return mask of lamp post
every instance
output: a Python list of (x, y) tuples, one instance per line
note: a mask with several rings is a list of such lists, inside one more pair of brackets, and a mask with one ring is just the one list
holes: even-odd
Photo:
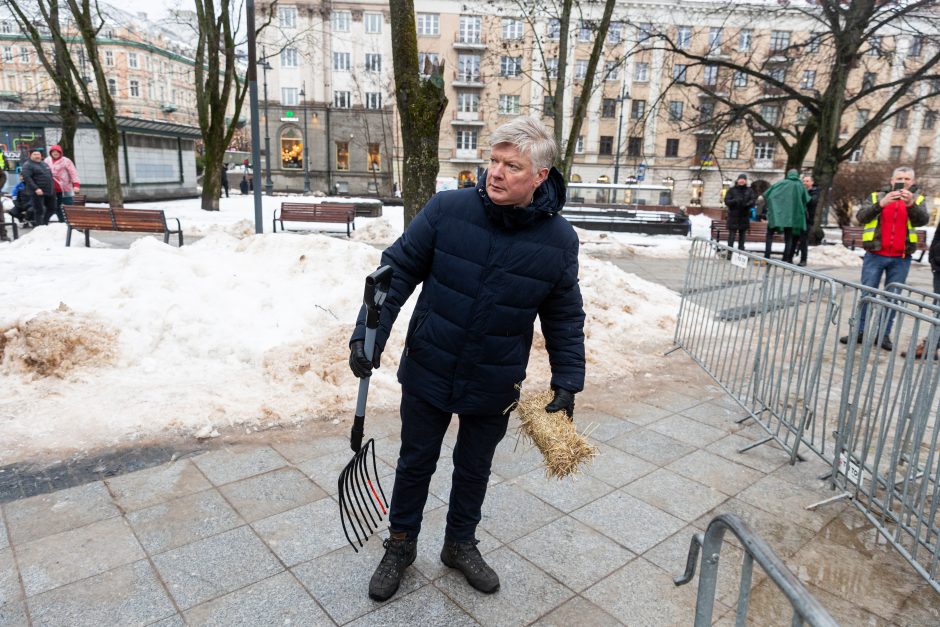
[(307, 122), (307, 110), (306, 103), (305, 80), (299, 93), (302, 100), (303, 116), (303, 153), (304, 179), (303, 194), (310, 194), (309, 161)]
[(621, 150), (622, 126), (624, 102), (628, 97), (626, 86), (626, 84), (624, 84), (619, 100), (620, 104), (620, 108), (618, 124), (617, 151), (615, 159), (614, 180), (614, 184), (619, 183), (619, 173)]
[[(262, 209), (262, 201), (260, 187), (256, 176), (260, 162), (258, 111), (257, 74), (256, 47), (255, 32), (253, 28), (249, 28), (247, 38), (248, 69), (246, 79), (248, 83), (251, 133), (251, 155), (253, 186), (253, 193), (255, 224), (255, 231), (258, 235), (263, 232)], [(246, 12), (247, 24), (253, 25), (255, 21), (254, 0), (246, 0)]]
[(271, 169), (270, 171), (271, 159), (268, 115), (268, 98), (266, 74), (268, 70), (273, 69), (267, 59), (264, 46), (262, 49), (262, 58), (259, 64), (262, 68), (263, 72), (263, 85), (264, 103), (265, 125), (265, 194), (270, 196), (273, 192), (273, 182), (271, 178)]

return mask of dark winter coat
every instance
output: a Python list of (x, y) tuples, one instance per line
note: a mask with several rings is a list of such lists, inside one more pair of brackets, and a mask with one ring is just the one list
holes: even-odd
[(808, 191), (810, 198), (806, 205), (807, 230), (811, 229), (815, 219), (816, 210), (819, 199), (819, 186), (813, 185)]
[(928, 257), (931, 269), (934, 273), (940, 273), (940, 236), (940, 228), (935, 230), (929, 249)]
[[(547, 180), (537, 189), (532, 203), (524, 209), (494, 205), (485, 192), (485, 173), (476, 187), (443, 192), (436, 194), (418, 214), (401, 237), (383, 253), (381, 263), (393, 266), (395, 274), (382, 314), (376, 340), (377, 348), (383, 348), (402, 305), (420, 283), (424, 283), (408, 328), (398, 378), (404, 389), (443, 410), (458, 413), (496, 413), (504, 411), (519, 395), (514, 386), (525, 378), (535, 317), (539, 316), (552, 371), (552, 385), (578, 393), (583, 387), (585, 364), (583, 324), (585, 317), (578, 281), (578, 238), (568, 221), (558, 214), (565, 202), (565, 190), (561, 175), (553, 168)], [(363, 308), (351, 341), (365, 338)]]
[(43, 161), (36, 162), (28, 159), (22, 167), (21, 170), (26, 189), (28, 195), (35, 195), (36, 189), (42, 189), (45, 195), (54, 195), (54, 184), (51, 170), (47, 164)]
[(756, 200), (756, 196), (753, 190), (747, 186), (740, 186), (736, 185), (727, 190), (725, 197), (725, 203), (728, 208), (728, 216), (727, 225), (729, 230), (748, 230), (750, 221), (750, 209), (755, 206)]

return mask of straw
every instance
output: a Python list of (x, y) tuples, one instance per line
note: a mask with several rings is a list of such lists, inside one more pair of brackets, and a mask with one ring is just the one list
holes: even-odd
[(560, 479), (580, 471), (580, 466), (594, 458), (598, 453), (597, 447), (589, 443), (584, 434), (579, 434), (573, 422), (569, 420), (564, 411), (549, 413), (545, 411), (545, 406), (553, 400), (554, 393), (550, 390), (528, 397), (521, 397), (516, 408), (521, 420), (520, 432), (542, 452), (547, 476)]

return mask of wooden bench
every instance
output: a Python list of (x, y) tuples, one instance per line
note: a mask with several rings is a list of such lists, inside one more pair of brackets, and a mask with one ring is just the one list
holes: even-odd
[(68, 226), (66, 241), (66, 246), (70, 246), (72, 231), (77, 230), (84, 232), (86, 247), (90, 247), (90, 230), (128, 232), (159, 233), (164, 234), (164, 243), (169, 243), (169, 237), (174, 234), (178, 236), (178, 245), (183, 246), (183, 236), (179, 220), (175, 218), (170, 219), (177, 221), (175, 230), (169, 227), (163, 210), (147, 210), (100, 207), (84, 207), (65, 204), (63, 208)]
[[(745, 233), (745, 243), (758, 243), (766, 247), (767, 230), (767, 222), (761, 221), (751, 221), (748, 229)], [(711, 239), (723, 244), (727, 244), (729, 237), (729, 231), (726, 220), (713, 220), (711, 224)], [(773, 234), (773, 242), (783, 244), (785, 241), (782, 232), (776, 230)], [(772, 251), (772, 254), (782, 254), (782, 251)], [(760, 249), (763, 252), (765, 248)]]
[(76, 206), (86, 206), (86, 195), (84, 194), (74, 193), (71, 205)]
[(273, 230), (277, 233), (277, 223), (280, 222), (282, 231), (285, 230), (284, 221), (303, 222), (336, 223), (346, 224), (347, 237), (351, 235), (351, 229), (355, 230), (355, 205), (351, 203), (323, 203), (317, 204), (295, 203), (282, 203), (279, 210), (275, 210), (273, 222)]
[[(862, 238), (864, 231), (864, 227), (858, 226), (846, 226), (842, 228), (842, 245), (854, 251), (857, 246), (862, 248)], [(927, 234), (926, 230), (920, 229), (915, 230), (918, 239), (916, 251), (920, 253), (915, 260), (921, 262), (929, 247), (927, 240)]]

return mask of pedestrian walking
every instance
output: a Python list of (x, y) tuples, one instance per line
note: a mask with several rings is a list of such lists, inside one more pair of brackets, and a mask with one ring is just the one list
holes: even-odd
[(509, 410), (517, 400), (526, 371), (536, 314), (540, 320), (552, 371), (553, 400), (545, 409), (573, 415), (575, 394), (583, 388), (585, 366), (583, 325), (585, 317), (578, 281), (578, 239), (571, 225), (558, 214), (565, 204), (565, 186), (561, 174), (552, 166), (558, 150), (551, 132), (538, 120), (521, 116), (496, 129), (490, 137), (489, 167), (474, 188), (444, 191), (433, 196), (392, 246), (382, 253), (381, 264), (394, 268), (394, 277), (381, 317), (372, 361), (364, 353), (364, 307), (350, 341), (350, 368), (358, 378), (368, 377), (379, 364), (380, 355), (400, 309), (419, 284), (424, 284), (409, 324), (397, 379), (401, 384), (401, 443), (389, 515), (389, 536), (383, 543), (386, 551), (369, 584), (369, 597), (385, 601), (397, 591), (405, 570), (414, 561), (423, 512), (444, 436), (454, 413), (459, 415), (459, 428), (453, 454), (454, 469), (441, 562), (462, 572), (472, 587), (489, 594), (499, 589), (499, 578), (478, 551), (476, 535), (495, 449), (507, 430)]
[(57, 208), (57, 200), (54, 189), (54, 182), (52, 172), (48, 165), (43, 160), (43, 148), (31, 148), (29, 158), (23, 165), (21, 170), (27, 194), (31, 197), (33, 212), (33, 226), (46, 225)]
[(221, 167), (221, 184), (226, 198), (229, 198), (229, 187), (228, 172), (228, 168), (227, 164), (223, 163)]
[[(857, 221), (864, 226), (862, 242), (865, 251), (860, 282), (867, 287), (878, 288), (884, 275), (886, 285), (906, 282), (910, 270), (911, 256), (916, 250), (918, 240), (915, 227), (926, 225), (930, 218), (924, 204), (925, 197), (916, 190), (914, 169), (904, 166), (895, 169), (889, 185), (871, 194), (871, 205), (858, 211)], [(890, 336), (895, 312), (890, 311), (880, 343), (881, 348), (888, 351), (894, 349)], [(860, 312), (855, 341), (861, 344), (866, 320), (867, 306), (862, 305)], [(850, 336), (843, 336), (839, 342), (847, 344)]]
[(76, 168), (72, 160), (65, 156), (60, 145), (52, 145), (49, 149), (49, 155), (45, 160), (52, 173), (54, 181), (54, 189), (56, 196), (56, 212), (59, 222), (65, 223), (62, 205), (71, 205), (74, 200), (74, 194), (80, 190), (80, 182)]
[(781, 231), (784, 236), (784, 244), (783, 261), (792, 264), (796, 239), (806, 228), (806, 218), (805, 207), (809, 199), (809, 195), (802, 183), (797, 169), (790, 169), (785, 179), (774, 184), (763, 194), (765, 200), (768, 217), (768, 232), (765, 251), (765, 258), (770, 258), (773, 235), (773, 231)]
[(819, 197), (819, 190), (814, 181), (812, 175), (804, 175), (801, 180), (808, 193), (810, 198), (806, 205), (806, 219), (807, 227), (800, 235), (797, 241), (797, 249), (800, 255), (800, 259), (799, 266), (806, 266), (808, 259), (808, 249), (809, 235), (814, 226), (816, 209)]
[(744, 251), (746, 234), (750, 223), (751, 209), (755, 206), (756, 196), (753, 191), (748, 185), (747, 175), (743, 173), (737, 177), (735, 185), (726, 192), (725, 203), (728, 208), (727, 226), (729, 231), (728, 246), (733, 247), (735, 239), (737, 239), (739, 249)]

